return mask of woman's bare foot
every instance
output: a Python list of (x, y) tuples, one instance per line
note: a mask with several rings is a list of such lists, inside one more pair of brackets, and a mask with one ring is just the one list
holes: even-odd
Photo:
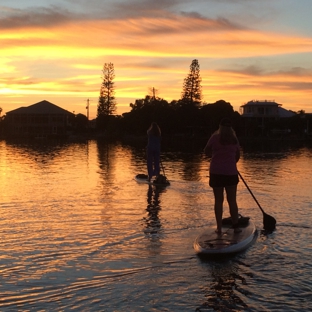
[(239, 233), (243, 231), (241, 230), (243, 229), (239, 228), (238, 222), (237, 224), (233, 224), (232, 228), (234, 229), (234, 233)]

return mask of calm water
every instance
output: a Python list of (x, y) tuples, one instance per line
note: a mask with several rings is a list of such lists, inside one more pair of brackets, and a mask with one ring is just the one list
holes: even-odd
[[(48, 145), (41, 143), (31, 145), (0, 142), (0, 183), (1, 187), (0, 210), (0, 270), (1, 274), (0, 295), (0, 311), (312, 311), (311, 295), (312, 291), (312, 218), (311, 214), (312, 202), (311, 181), (312, 149), (301, 147), (255, 152), (244, 149), (239, 170), (265, 211), (277, 219), (277, 230), (268, 236), (262, 233), (262, 213), (242, 182), (238, 186), (238, 200), (241, 214), (252, 217), (258, 227), (259, 235), (256, 243), (245, 252), (223, 260), (198, 258), (194, 253), (192, 245), (196, 236), (207, 227), (214, 225), (213, 206), (213, 194), (208, 185), (208, 161), (199, 153), (167, 150), (163, 151), (162, 162), (165, 172), (171, 183), (166, 189), (157, 189), (144, 184), (138, 184), (134, 179), (136, 173), (146, 173), (143, 149), (120, 144), (108, 144), (91, 141), (85, 143)], [(228, 208), (225, 204), (225, 216), (228, 216)]]

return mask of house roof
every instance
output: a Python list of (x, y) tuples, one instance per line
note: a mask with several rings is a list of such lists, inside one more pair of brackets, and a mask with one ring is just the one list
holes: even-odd
[(283, 109), (285, 108), (278, 107), (278, 115), (283, 118), (286, 118), (291, 117), (296, 115), (296, 113), (289, 110)]
[(258, 105), (265, 106), (281, 106), (281, 104), (279, 104), (273, 101), (269, 101), (267, 100), (261, 101), (254, 100), (250, 101), (243, 105), (241, 106), (251, 106), (255, 105), (254, 106)]
[(5, 114), (48, 114), (59, 115), (70, 114), (74, 114), (56, 105), (49, 102), (49, 101), (44, 100), (42, 101), (34, 104), (27, 107), (21, 107), (11, 111), (10, 111)]

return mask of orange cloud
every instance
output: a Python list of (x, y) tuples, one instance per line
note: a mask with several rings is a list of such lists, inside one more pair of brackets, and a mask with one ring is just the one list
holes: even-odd
[(53, 97), (58, 99), (57, 106), (64, 102), (72, 110), (79, 111), (80, 107), (73, 103), (76, 99), (93, 98), (93, 106), (96, 102), (100, 88), (102, 67), (105, 62), (114, 62), (116, 78), (116, 96), (120, 112), (129, 109), (129, 102), (145, 96), (151, 86), (159, 90), (159, 96), (171, 101), (180, 97), (183, 81), (188, 72), (191, 61), (197, 58), (201, 67), (204, 101), (212, 103), (222, 98), (232, 103), (236, 110), (244, 102), (259, 96), (265, 97), (273, 95), (278, 102), (293, 100), (292, 107), (302, 104), (296, 102), (296, 96), (304, 97), (300, 92), (304, 91), (306, 95), (302, 103), (309, 105), (311, 73), (304, 65), (294, 67), (294, 61), (287, 67), (269, 68), (264, 60), (278, 58), (282, 55), (286, 56), (312, 52), (312, 38), (258, 31), (241, 27), (225, 19), (213, 19), (203, 18), (197, 14), (188, 14), (176, 15), (167, 13), (162, 17), (141, 17), (125, 19), (89, 20), (82, 16), (66, 17), (66, 14), (57, 14), (53, 11), (45, 11), (31, 16), (27, 12), (26, 21), (21, 20), (21, 15), (15, 14), (11, 21), (4, 19), (0, 22), (0, 63), (3, 74), (0, 80), (0, 93), (5, 100), (1, 104), (6, 111), (16, 108), (11, 100), (14, 94), (19, 98), (24, 96), (26, 106), (36, 102), (32, 99), (39, 94), (48, 100)]

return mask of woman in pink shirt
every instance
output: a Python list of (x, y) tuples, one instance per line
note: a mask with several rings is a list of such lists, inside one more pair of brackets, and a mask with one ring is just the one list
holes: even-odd
[(238, 173), (236, 165), (240, 157), (240, 146), (234, 130), (233, 130), (230, 119), (225, 118), (220, 121), (219, 129), (214, 133), (212, 135), (208, 141), (204, 149), (205, 154), (211, 156), (211, 159), (209, 173), (210, 177), (209, 180), (209, 184), (213, 189), (215, 201), (214, 207), (217, 226), (216, 232), (221, 235), (224, 194), (224, 189), (225, 191), (234, 230), (237, 233), (241, 232), (238, 226), (238, 208), (236, 198), (238, 179)]

